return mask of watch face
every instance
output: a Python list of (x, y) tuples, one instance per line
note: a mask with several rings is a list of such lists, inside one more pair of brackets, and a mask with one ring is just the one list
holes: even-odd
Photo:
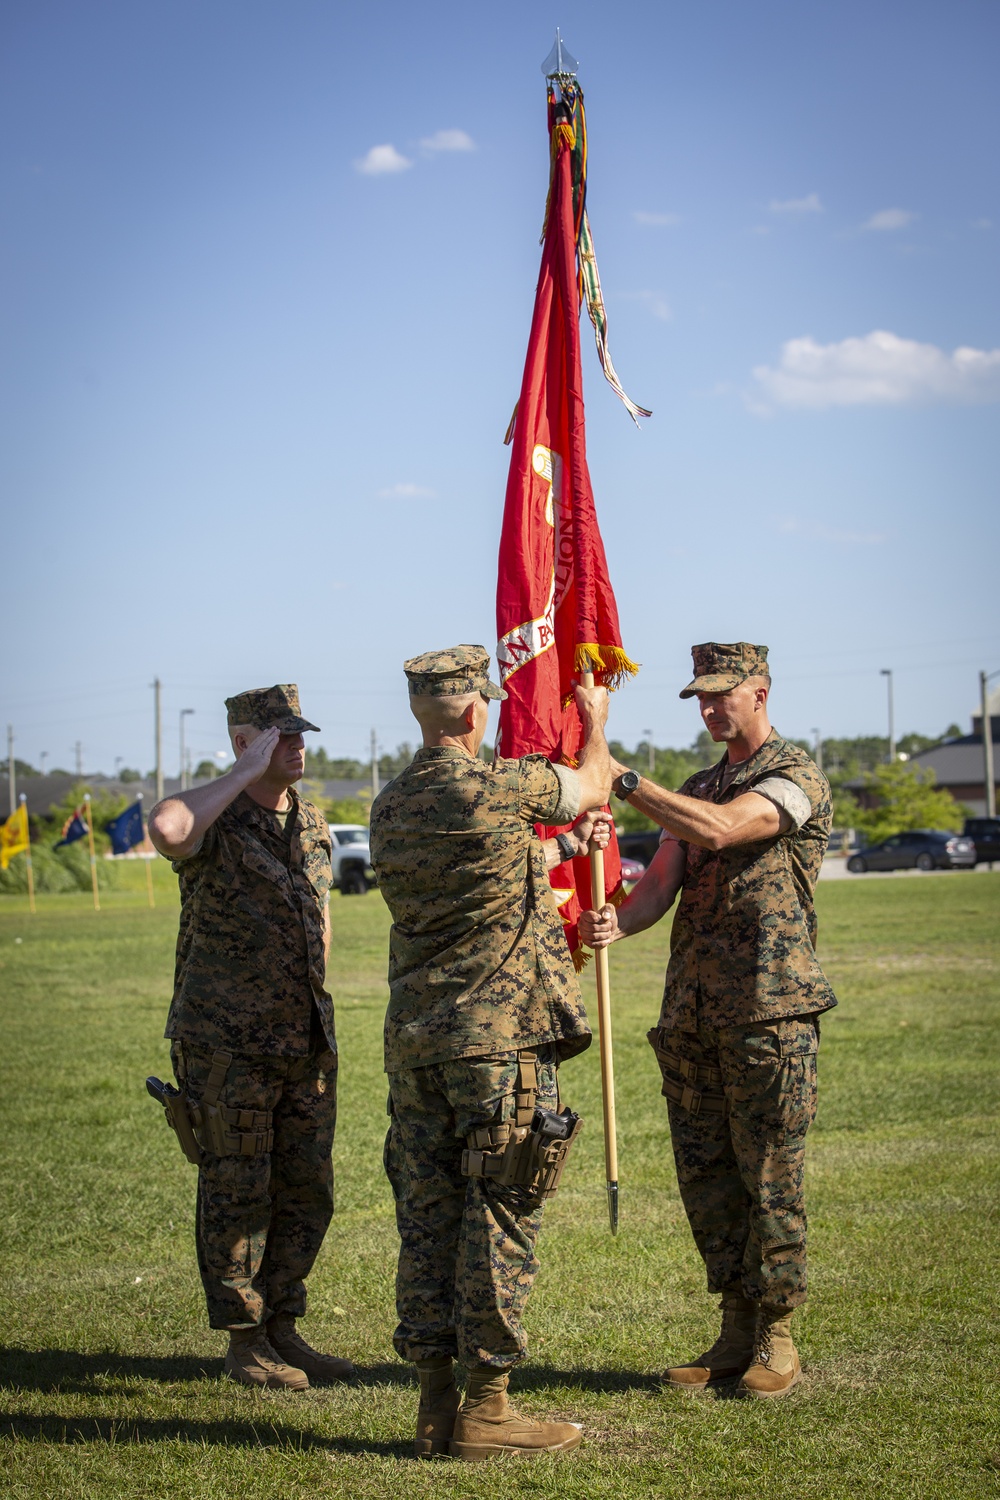
[(619, 787), (617, 794), (620, 799), (623, 799), (632, 793), (638, 788), (640, 777), (635, 771), (630, 770), (623, 773), (619, 779)]

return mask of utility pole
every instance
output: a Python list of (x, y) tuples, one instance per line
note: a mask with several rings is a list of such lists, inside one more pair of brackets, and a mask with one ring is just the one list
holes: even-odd
[(39, 752), (40, 773), (43, 777), (45, 774), (45, 763), (50, 752), (44, 751)]
[(819, 770), (823, 771), (823, 746), (820, 728), (813, 728), (812, 732), (814, 736), (814, 760)]
[(161, 681), (157, 676), (152, 685), (154, 691), (155, 749), (155, 791), (157, 803), (163, 799), (164, 792), (162, 758)]
[(370, 736), (371, 766), (371, 788), (372, 802), (378, 796), (380, 785), (377, 744), (377, 734), (376, 729), (372, 728)]
[(991, 676), (996, 676), (1000, 673), (988, 674), (984, 671), (980, 671), (981, 703), (985, 795), (986, 803), (986, 815), (991, 818), (996, 816), (996, 804), (991, 717), (989, 711), (989, 699), (988, 684)]
[(75, 765), (77, 778), (83, 776), (82, 765), (82, 742), (78, 740), (75, 743)]
[(888, 760), (889, 764), (894, 764), (896, 760), (896, 748), (894, 722), (893, 682), (893, 669), (880, 669), (880, 675), (887, 677), (888, 705), (888, 727), (889, 747)]
[(17, 810), (16, 782), (14, 748), (14, 736), (13, 725), (7, 725), (8, 769), (10, 811), (12, 816)]
[(179, 723), (180, 731), (179, 735), (180, 751), (180, 791), (187, 790), (187, 773), (184, 726), (185, 716), (193, 714), (195, 710), (188, 708), (180, 710)]
[(648, 759), (648, 769), (651, 778), (655, 770), (655, 752), (652, 738), (653, 734), (653, 729), (645, 729), (643, 732), (647, 739)]

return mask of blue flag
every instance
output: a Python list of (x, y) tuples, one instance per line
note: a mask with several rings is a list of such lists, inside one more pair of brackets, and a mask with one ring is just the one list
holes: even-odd
[(142, 842), (144, 837), (141, 803), (137, 801), (106, 825), (106, 831), (110, 837), (113, 853), (117, 855), (126, 853), (129, 849)]
[(64, 824), (61, 838), (54, 847), (59, 848), (70, 844), (86, 836), (89, 830), (87, 824), (82, 815), (82, 811), (78, 808), (72, 816)]

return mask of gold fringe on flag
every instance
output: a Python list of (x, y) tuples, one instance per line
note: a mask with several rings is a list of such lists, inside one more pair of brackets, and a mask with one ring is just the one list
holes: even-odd
[(630, 659), (623, 648), (615, 646), (602, 646), (595, 643), (581, 643), (575, 647), (574, 665), (577, 672), (600, 672), (604, 678), (604, 684), (611, 692), (622, 685), (628, 678), (637, 674), (640, 665)]

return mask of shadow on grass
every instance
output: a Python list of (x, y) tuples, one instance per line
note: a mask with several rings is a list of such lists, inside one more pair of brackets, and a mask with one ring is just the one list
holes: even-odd
[(319, 1434), (265, 1423), (112, 1417), (63, 1417), (55, 1414), (37, 1415), (0, 1413), (0, 1435), (30, 1441), (66, 1444), (103, 1443), (115, 1445), (148, 1444), (174, 1440), (231, 1448), (276, 1448), (295, 1451), (319, 1450), (357, 1455), (370, 1454), (385, 1457), (408, 1457), (411, 1453), (411, 1444), (402, 1442), (382, 1442)]
[[(142, 1381), (164, 1385), (215, 1379), (222, 1373), (222, 1359), (184, 1355), (159, 1357), (108, 1352), (87, 1353), (60, 1349), (29, 1350), (0, 1346), (0, 1384), (18, 1389), (49, 1393), (107, 1394), (107, 1381)], [(564, 1369), (532, 1362), (513, 1371), (511, 1391), (538, 1392), (558, 1387), (601, 1393), (611, 1393), (638, 1390), (656, 1393), (663, 1389), (656, 1375), (617, 1369)], [(407, 1387), (416, 1392), (415, 1373), (411, 1364), (384, 1362), (368, 1366), (358, 1366), (351, 1385)], [(723, 1390), (714, 1393), (724, 1399)]]
[(218, 1377), (222, 1369), (222, 1358), (201, 1359), (191, 1356), (141, 1356), (110, 1352), (88, 1353), (58, 1349), (28, 1350), (22, 1348), (0, 1347), (0, 1382), (25, 1390), (95, 1393), (95, 1381), (101, 1378), (133, 1379), (167, 1383), (186, 1382)]

